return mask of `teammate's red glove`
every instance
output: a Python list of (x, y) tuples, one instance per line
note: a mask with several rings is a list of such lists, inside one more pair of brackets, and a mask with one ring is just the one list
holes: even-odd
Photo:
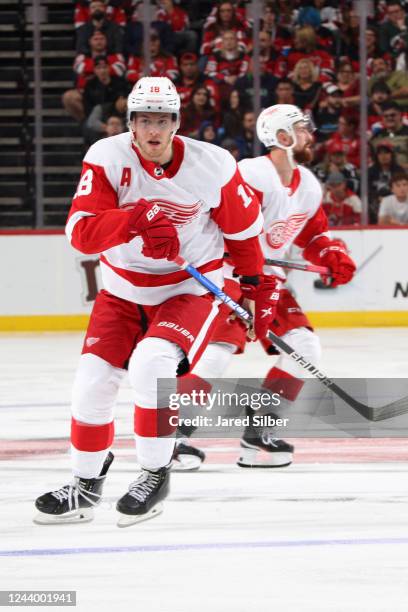
[(355, 263), (348, 255), (341, 241), (331, 240), (327, 236), (323, 236), (313, 241), (304, 250), (303, 255), (307, 260), (316, 265), (321, 265), (329, 267), (332, 279), (330, 286), (335, 287), (339, 285), (345, 284), (351, 281), (354, 275), (356, 268)]
[(160, 208), (158, 204), (150, 202), (144, 199), (140, 199), (137, 203), (131, 205), (133, 210), (129, 215), (129, 230), (130, 234), (140, 235), (144, 244), (141, 252), (147, 257), (155, 259), (161, 259), (166, 258), (170, 260), (174, 259), (179, 253), (180, 245), (176, 229)]
[(253, 313), (254, 321), (248, 332), (249, 340), (264, 339), (271, 323), (276, 318), (276, 314), (280, 293), (280, 288), (281, 282), (277, 278), (272, 276), (258, 277), (248, 277), (242, 276), (240, 282), (243, 301), (243, 305)]

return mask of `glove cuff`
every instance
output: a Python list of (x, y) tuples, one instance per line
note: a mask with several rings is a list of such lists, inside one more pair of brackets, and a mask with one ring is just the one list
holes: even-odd
[(261, 280), (258, 274), (254, 276), (241, 276), (240, 279), (240, 283), (243, 284), (248, 285), (257, 286), (260, 284)]

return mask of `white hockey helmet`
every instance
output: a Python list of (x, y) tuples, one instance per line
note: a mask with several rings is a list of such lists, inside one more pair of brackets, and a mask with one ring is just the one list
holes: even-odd
[(180, 122), (180, 97), (174, 85), (170, 79), (166, 77), (141, 77), (135, 84), (127, 100), (127, 117), (129, 122), (133, 112), (147, 112), (170, 113), (176, 115), (176, 121), (177, 125), (175, 131), (178, 129)]
[[(313, 126), (310, 117), (302, 112), (297, 106), (288, 104), (278, 104), (269, 107), (262, 111), (257, 119), (256, 128), (258, 138), (267, 148), (275, 146), (290, 152), (296, 145), (296, 135), (293, 128), (296, 123), (303, 122), (307, 128), (313, 131)], [(281, 131), (285, 131), (292, 137), (293, 141), (292, 145), (285, 146), (278, 141), (277, 134)]]

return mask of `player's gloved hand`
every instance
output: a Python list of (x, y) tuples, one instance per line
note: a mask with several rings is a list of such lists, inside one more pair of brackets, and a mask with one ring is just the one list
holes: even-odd
[(242, 297), (241, 299), (243, 307), (250, 311), (253, 315), (253, 322), (247, 333), (249, 340), (264, 339), (271, 323), (276, 318), (276, 314), (280, 293), (280, 288), (281, 284), (280, 280), (273, 276), (255, 277), (250, 277), (242, 276), (240, 282)]
[(176, 229), (171, 222), (161, 210), (157, 203), (149, 202), (143, 198), (134, 203), (129, 214), (129, 234), (140, 235), (144, 244), (141, 252), (147, 257), (155, 259), (164, 259), (173, 260), (178, 254), (180, 249), (180, 245)]
[[(345, 284), (351, 281), (354, 275), (356, 268), (355, 263), (348, 255), (342, 241), (332, 240), (325, 236), (318, 238), (305, 248), (303, 255), (307, 260), (316, 265), (322, 265), (328, 267), (331, 273), (330, 287), (336, 287), (339, 285)], [(327, 277), (322, 277), (325, 283), (329, 282)]]

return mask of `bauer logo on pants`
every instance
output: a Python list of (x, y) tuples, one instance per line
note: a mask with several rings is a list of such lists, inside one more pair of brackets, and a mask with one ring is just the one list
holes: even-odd
[(189, 331), (173, 322), (170, 322), (162, 321), (158, 323), (158, 327), (166, 327), (170, 329), (173, 329), (178, 332), (185, 336), (192, 342), (194, 342), (195, 338), (194, 337)]

